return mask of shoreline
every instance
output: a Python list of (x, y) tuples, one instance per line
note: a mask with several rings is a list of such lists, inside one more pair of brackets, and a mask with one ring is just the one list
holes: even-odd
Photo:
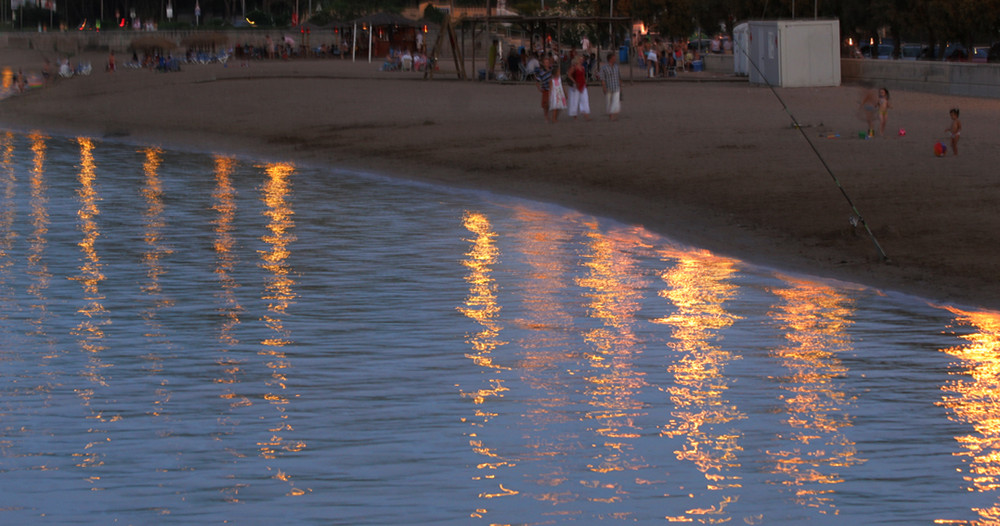
[[(425, 82), (420, 73), (379, 73), (378, 64), (335, 59), (220, 65), (192, 65), (175, 74), (125, 69), (106, 74), (97, 55), (91, 76), (68, 79), (0, 102), (3, 127), (27, 131), (36, 128), (60, 135), (88, 135), (132, 143), (156, 144), (185, 150), (270, 158), (353, 169), (549, 202), (627, 223), (636, 223), (675, 240), (770, 268), (852, 282), (945, 303), (1000, 310), (1000, 289), (994, 278), (1000, 270), (1000, 221), (995, 212), (1000, 188), (991, 168), (1000, 162), (1000, 146), (993, 144), (1000, 118), (1000, 101), (894, 91), (889, 128), (905, 128), (907, 135), (860, 141), (855, 133), (867, 125), (856, 115), (859, 87), (778, 89), (780, 95), (803, 128), (797, 129), (770, 90), (741, 83), (625, 82), (622, 119), (607, 122), (598, 86), (589, 87), (593, 120), (544, 123), (533, 84), (500, 84), (458, 81), (444, 71)], [(952, 105), (963, 108), (962, 156), (934, 158), (931, 145), (941, 138)], [(883, 263), (868, 234), (848, 222), (853, 212), (819, 159), (826, 163), (866, 219), (890, 260)], [(32, 52), (2, 50), (0, 66), (16, 60), (41, 62)]]

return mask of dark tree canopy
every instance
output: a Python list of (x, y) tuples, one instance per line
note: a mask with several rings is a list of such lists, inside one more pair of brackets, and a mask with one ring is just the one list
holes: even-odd
[[(988, 45), (1000, 40), (1000, 2), (993, 0), (541, 0), (508, 0), (508, 7), (527, 16), (564, 14), (570, 16), (604, 16), (610, 14), (629, 17), (644, 23), (649, 30), (665, 38), (686, 39), (700, 31), (708, 35), (731, 32), (734, 25), (743, 21), (758, 19), (806, 18), (839, 18), (843, 36), (857, 39), (863, 42), (888, 37), (898, 46), (902, 41), (935, 45), (951, 42), (966, 45)], [(242, 14), (252, 12), (276, 25), (290, 24), (291, 16), (298, 8), (304, 21), (307, 17), (307, 5), (313, 8), (313, 14), (323, 20), (352, 20), (362, 16), (380, 12), (399, 13), (402, 9), (419, 7), (419, 0), (80, 0), (76, 2), (59, 2), (53, 21), (75, 27), (84, 22), (92, 26), (99, 19), (103, 29), (113, 29), (134, 10), (136, 16), (144, 20), (152, 19), (166, 25), (165, 6), (170, 4), (175, 14), (175, 24), (193, 24), (196, 2), (201, 10), (200, 24), (208, 26), (240, 25)], [(445, 0), (435, 5), (439, 7), (496, 6), (497, 0)], [(46, 19), (48, 13), (24, 12), (24, 19)], [(431, 16), (440, 16), (442, 11), (431, 8)]]

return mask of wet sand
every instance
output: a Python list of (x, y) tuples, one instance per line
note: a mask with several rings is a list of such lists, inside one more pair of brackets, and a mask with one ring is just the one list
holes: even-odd
[[(997, 211), (1000, 152), (1000, 100), (963, 98), (893, 90), (887, 137), (862, 141), (857, 134), (867, 127), (858, 110), (862, 87), (777, 89), (780, 100), (769, 89), (741, 82), (711, 82), (711, 74), (689, 74), (678, 81), (625, 81), (621, 119), (608, 122), (598, 85), (589, 87), (593, 121), (571, 120), (564, 113), (555, 125), (544, 122), (535, 85), (464, 82), (443, 71), (427, 82), (419, 72), (377, 72), (378, 64), (329, 59), (185, 66), (178, 74), (125, 69), (105, 74), (102, 56), (95, 54), (93, 75), (62, 80), (0, 102), (0, 124), (10, 129), (102, 137), (208, 152), (224, 152), (354, 168), (543, 200), (642, 225), (680, 241), (759, 264), (856, 282), (970, 307), (1000, 308), (1000, 215)], [(934, 157), (934, 142), (947, 142), (948, 109), (961, 108), (963, 127), (959, 156)], [(43, 56), (31, 51), (0, 50), (0, 65), (40, 70)], [(885, 261), (863, 227), (851, 225), (853, 211), (843, 193), (853, 201), (888, 257)]]

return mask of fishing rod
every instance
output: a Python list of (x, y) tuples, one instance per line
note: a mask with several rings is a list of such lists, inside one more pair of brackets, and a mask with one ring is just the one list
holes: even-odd
[[(798, 130), (832, 179), (851, 208), (857, 219), (864, 228), (874, 244), (884, 262), (890, 261), (889, 259), (861, 213), (811, 139), (805, 132), (792, 112), (770, 81), (757, 65), (741, 42), (737, 42), (735, 47), (746, 57), (748, 62), (760, 76), (771, 92), (779, 102), (791, 120), (794, 128)], [(851, 223), (856, 224), (853, 216)]]

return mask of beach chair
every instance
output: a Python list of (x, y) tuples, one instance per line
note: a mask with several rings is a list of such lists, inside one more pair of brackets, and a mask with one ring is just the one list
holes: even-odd
[(519, 64), (519, 70), (520, 80), (525, 81), (534, 80), (534, 72), (528, 70), (524, 64)]

